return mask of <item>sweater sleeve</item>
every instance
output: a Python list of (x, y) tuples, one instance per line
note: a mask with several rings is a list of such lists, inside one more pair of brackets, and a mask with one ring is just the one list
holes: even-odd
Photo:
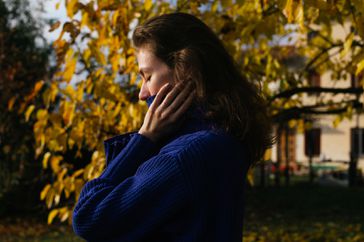
[(126, 145), (118, 154), (110, 155), (106, 154), (110, 160), (108, 165), (103, 172), (99, 178), (107, 178), (116, 184), (120, 183), (122, 181), (129, 176), (133, 175), (138, 167), (141, 163), (147, 160), (157, 153), (159, 145), (143, 135), (134, 132), (131, 136), (130, 140), (127, 141)]
[(104, 145), (104, 148), (106, 160), (106, 166), (108, 166), (111, 160), (113, 160), (117, 154), (121, 152), (125, 147), (133, 136), (137, 133), (137, 131), (134, 131), (130, 132), (115, 136), (103, 141)]
[(159, 154), (149, 159), (137, 168), (135, 174), (128, 176), (126, 170), (131, 171), (126, 163), (133, 163), (138, 164), (143, 158), (147, 157), (145, 154), (140, 156), (132, 153), (138, 149), (141, 154), (140, 149), (145, 148), (150, 141), (144, 139), (144, 137), (137, 135), (127, 144), (129, 145), (133, 141), (135, 150), (130, 146), (129, 152), (119, 161), (112, 162), (113, 171), (107, 169), (101, 176), (86, 183), (82, 190), (78, 201), (73, 212), (73, 228), (76, 234), (89, 241), (104, 241), (114, 236), (118, 236), (121, 241), (136, 241), (162, 223), (185, 203), (191, 196), (186, 184), (178, 162), (177, 158), (168, 154)]

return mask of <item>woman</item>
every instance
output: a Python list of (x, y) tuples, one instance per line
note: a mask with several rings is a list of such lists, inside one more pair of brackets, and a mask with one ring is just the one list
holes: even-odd
[(255, 87), (242, 77), (233, 60), (215, 34), (204, 23), (194, 16), (183, 13), (172, 13), (153, 18), (136, 28), (133, 34), (133, 43), (136, 50), (139, 68), (143, 83), (138, 98), (147, 102), (149, 108), (140, 130), (116, 136), (104, 141), (107, 164), (105, 171), (97, 178), (86, 183), (73, 212), (73, 228), (78, 235), (89, 241), (188, 241), (242, 241), (245, 176), (249, 167), (260, 159), (265, 149), (271, 145), (271, 128), (263, 100)]

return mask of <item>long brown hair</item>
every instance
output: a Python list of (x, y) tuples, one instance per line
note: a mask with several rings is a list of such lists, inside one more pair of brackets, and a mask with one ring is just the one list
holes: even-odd
[(272, 145), (272, 126), (267, 111), (266, 104), (257, 87), (247, 80), (238, 69), (237, 65), (220, 40), (210, 28), (195, 16), (185, 13), (171, 13), (151, 18), (141, 25), (137, 26), (132, 36), (134, 48), (149, 47), (155, 55), (167, 64), (174, 72), (176, 81), (192, 80), (196, 86), (197, 96), (196, 102), (202, 104), (207, 110), (204, 118), (212, 120), (222, 128), (236, 137), (248, 147), (251, 157), (252, 164), (260, 160), (265, 150)]

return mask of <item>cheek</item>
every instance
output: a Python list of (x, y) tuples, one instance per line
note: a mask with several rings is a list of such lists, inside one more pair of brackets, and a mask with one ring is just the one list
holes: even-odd
[(154, 95), (167, 83), (174, 85), (173, 77), (173, 73), (163, 73), (165, 74), (158, 75), (154, 75), (151, 80), (150, 82), (150, 86), (149, 86), (151, 94)]

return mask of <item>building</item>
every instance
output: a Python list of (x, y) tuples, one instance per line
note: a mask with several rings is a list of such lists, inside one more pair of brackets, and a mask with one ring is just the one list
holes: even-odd
[[(287, 159), (291, 168), (295, 173), (301, 165), (307, 167), (311, 156), (313, 165), (321, 170), (340, 169), (347, 170), (349, 165), (350, 157), (351, 152), (357, 152), (359, 157), (358, 162), (358, 167), (364, 173), (364, 114), (356, 114), (353, 110), (351, 119), (347, 118), (340, 119), (338, 115), (312, 115), (308, 117), (308, 121), (312, 123), (312, 127), (309, 131), (301, 128), (296, 125), (292, 127), (282, 130), (281, 134), (272, 150), (272, 161), (280, 160), (282, 165), (287, 164)], [(332, 80), (330, 71), (321, 74), (313, 70), (309, 74), (307, 80), (309, 86), (323, 87), (348, 88), (362, 86), (360, 78), (355, 78), (355, 76), (344, 76), (337, 82)], [(338, 103), (343, 102), (345, 94), (340, 94), (334, 95), (329, 93), (324, 95), (310, 94), (305, 94), (303, 98), (305, 105), (313, 105), (319, 98), (326, 102), (330, 101), (334, 103)], [(350, 28), (349, 24), (345, 24), (343, 28), (341, 25), (334, 25), (332, 31), (334, 40), (340, 40), (345, 41), (345, 37), (350, 33)], [(363, 104), (363, 95), (357, 96), (351, 93), (351, 97)], [(350, 53), (348, 53), (345, 59), (350, 60)], [(290, 47), (294, 50), (294, 46)]]

